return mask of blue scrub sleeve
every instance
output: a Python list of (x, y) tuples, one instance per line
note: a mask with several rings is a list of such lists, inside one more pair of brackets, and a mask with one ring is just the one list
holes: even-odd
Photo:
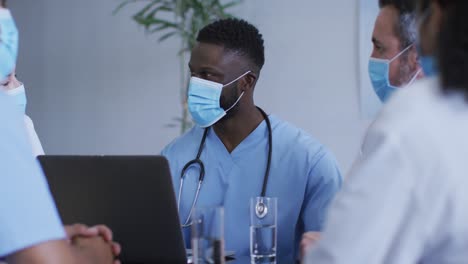
[(8, 100), (6, 95), (0, 92), (0, 192), (0, 257), (6, 256), (20, 250), (48, 241), (61, 239), (65, 239), (65, 233), (46, 181), (38, 163), (33, 156), (31, 148), (27, 140), (23, 117), (14, 107), (13, 103)]
[(305, 232), (312, 231), (321, 231), (324, 223), (329, 205), (341, 187), (342, 183), (342, 177), (335, 158), (330, 152), (323, 150), (322, 156), (317, 160), (316, 164), (312, 166), (308, 176), (308, 181), (301, 216), (301, 221)]

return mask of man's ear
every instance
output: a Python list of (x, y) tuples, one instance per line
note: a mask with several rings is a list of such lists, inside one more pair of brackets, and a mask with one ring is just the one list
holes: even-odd
[(256, 73), (250, 72), (243, 78), (244, 82), (243, 87), (244, 91), (251, 90), (255, 87), (256, 82), (258, 78), (258, 76)]

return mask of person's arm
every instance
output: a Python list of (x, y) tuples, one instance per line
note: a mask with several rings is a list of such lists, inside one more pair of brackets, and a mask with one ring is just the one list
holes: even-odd
[(312, 166), (308, 176), (308, 182), (306, 188), (307, 188), (302, 209), (302, 214), (301, 221), (304, 226), (304, 231), (321, 231), (327, 210), (330, 203), (341, 187), (342, 183), (342, 176), (340, 172), (335, 159), (331, 153), (325, 150), (323, 150), (316, 162)]
[(306, 188), (306, 192), (303, 203), (300, 222), (302, 224), (304, 232), (312, 231), (311, 235), (304, 238), (314, 238), (312, 239), (306, 239), (296, 246), (300, 246), (295, 254), (302, 258), (305, 247), (304, 243), (309, 242), (318, 238), (322, 229), (327, 210), (329, 205), (341, 187), (342, 183), (342, 176), (338, 168), (336, 160), (331, 153), (326, 150), (321, 150), (323, 151), (317, 155), (320, 155), (311, 166), (308, 176), (308, 180)]
[(111, 251), (110, 246), (102, 237), (96, 236), (98, 237), (86, 238), (75, 238), (71, 245), (64, 240), (50, 241), (24, 249), (14, 253), (7, 257), (7, 263), (12, 264), (41, 264), (45, 263), (50, 264), (103, 264), (107, 263), (112, 264), (114, 260), (114, 257)]
[(27, 140), (21, 113), (14, 111), (14, 105), (4, 94), (0, 94), (0, 166), (3, 170), (0, 174), (0, 184), (2, 191), (0, 202), (0, 256), (6, 256), (10, 263), (98, 263), (97, 261), (107, 260), (107, 256), (111, 255), (107, 263), (112, 263), (113, 257), (110, 242), (101, 241), (102, 237), (84, 238), (78, 236), (70, 245), (65, 239), (66, 235), (49, 191), (46, 180), (33, 156)]

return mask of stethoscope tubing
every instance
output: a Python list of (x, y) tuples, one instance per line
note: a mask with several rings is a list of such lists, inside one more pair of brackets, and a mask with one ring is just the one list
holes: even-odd
[[(195, 159), (188, 162), (182, 169), (179, 190), (178, 198), (177, 203), (177, 207), (180, 213), (180, 207), (181, 197), (183, 189), (184, 180), (186, 172), (192, 165), (198, 164), (200, 167), (200, 171), (198, 183), (196, 192), (188, 215), (181, 227), (189, 227), (193, 223), (189, 223), (195, 206), (198, 200), (198, 199), (204, 179), (205, 173), (205, 168), (203, 162), (200, 158), (205, 144), (209, 128), (206, 128), (205, 130)], [(272, 132), (271, 123), (268, 116), (261, 108), (257, 107), (258, 110), (260, 111), (266, 122), (268, 131), (268, 141), (269, 145), (267, 162), (261, 194), (261, 197), (265, 197), (269, 176), (271, 164), (272, 150)], [(261, 206), (265, 206), (263, 202)]]

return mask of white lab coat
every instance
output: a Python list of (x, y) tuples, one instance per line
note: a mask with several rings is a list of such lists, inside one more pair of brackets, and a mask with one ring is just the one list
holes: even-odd
[(442, 95), (438, 87), (438, 80), (433, 78), (420, 81), (396, 94), (384, 108), (369, 130), (364, 142), (362, 155), (355, 164), (341, 191), (331, 206), (322, 239), (318, 244), (307, 256), (305, 262), (312, 264), (335, 263), (408, 264), (418, 263), (431, 264), (468, 264), (468, 103), (461, 94)]
[(28, 137), (28, 139), (30, 143), (32, 148), (33, 154), (36, 157), (40, 155), (44, 155), (44, 151), (40, 141), (34, 127), (34, 125), (30, 117), (26, 115), (25, 114), (24, 119), (24, 120)]

